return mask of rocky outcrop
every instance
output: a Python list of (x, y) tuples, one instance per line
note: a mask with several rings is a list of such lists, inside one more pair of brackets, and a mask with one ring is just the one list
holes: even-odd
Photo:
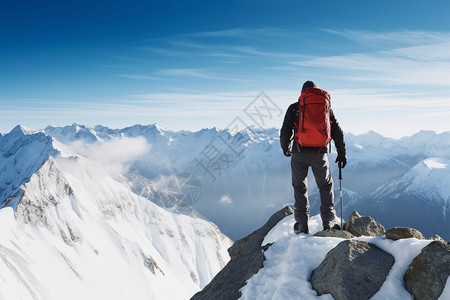
[(267, 222), (260, 228), (242, 239), (235, 242), (228, 250), (231, 260), (236, 259), (261, 249), (261, 245), (265, 237), (272, 228), (281, 220), (287, 216), (293, 214), (293, 209), (291, 206), (287, 206), (280, 210), (271, 216)]
[(385, 233), (385, 228), (379, 222), (375, 221), (372, 217), (368, 216), (362, 216), (356, 211), (354, 210), (346, 224), (344, 229), (349, 232), (358, 237), (361, 236), (374, 236), (372, 237), (383, 236)]
[(432, 236), (434, 237), (430, 239), (436, 241), (437, 241), (449, 244), (450, 246), (450, 242), (445, 241), (443, 238), (436, 234), (437, 235)]
[(422, 249), (421, 253), (415, 258), (404, 275), (404, 280), (406, 288), (417, 300), (428, 299), (438, 299), (444, 290), (446, 283), (450, 275), (450, 246), (446, 243), (435, 241)]
[[(355, 210), (347, 222), (344, 230), (326, 230), (315, 233), (314, 237), (331, 237), (346, 239), (338, 244), (335, 248), (329, 251), (322, 263), (312, 272), (310, 279), (311, 286), (319, 295), (330, 294), (337, 300), (353, 300), (368, 299), (374, 296), (380, 289), (384, 283), (395, 262), (394, 257), (373, 244), (357, 240), (354, 236), (371, 236), (376, 237), (386, 235), (387, 238), (394, 240), (409, 238), (424, 239), (423, 235), (415, 229), (403, 227), (395, 227), (386, 232), (382, 225), (369, 216), (362, 216)], [(228, 300), (239, 299), (242, 295), (240, 291), (247, 281), (262, 268), (265, 258), (264, 253), (272, 244), (262, 245), (265, 237), (272, 228), (285, 217), (293, 213), (292, 208), (288, 206), (273, 215), (265, 225), (246, 237), (238, 241), (228, 249), (231, 260), (204, 290), (196, 294), (192, 299), (221, 299)], [(433, 242), (423, 249), (421, 254), (415, 258), (404, 276), (405, 287), (416, 299), (437, 299), (441, 295), (450, 274), (450, 244), (441, 238), (436, 236)]]
[(421, 232), (415, 229), (407, 227), (395, 227), (393, 228), (388, 230), (385, 234), (386, 237), (392, 240), (396, 240), (410, 238), (425, 239)]
[(320, 231), (314, 234), (314, 236), (319, 237), (333, 237), (345, 239), (351, 239), (355, 237), (354, 235), (349, 232), (345, 230), (327, 229), (329, 230), (326, 230)]
[(239, 290), (245, 285), (246, 281), (259, 271), (263, 267), (264, 255), (264, 249), (259, 250), (236, 259), (229, 262), (222, 271), (220, 271), (208, 285), (204, 289), (193, 296), (190, 300), (211, 300), (209, 299), (226, 300), (239, 299), (242, 295)]
[(328, 253), (324, 260), (312, 273), (310, 281), (314, 290), (316, 290), (319, 295), (330, 294), (337, 300), (352, 300), (369, 299), (380, 289), (390, 271), (395, 261), (393, 256), (374, 245), (362, 241), (354, 240), (350, 240), (342, 242)]
[(245, 285), (247, 281), (263, 267), (263, 261), (265, 260), (264, 253), (272, 244), (262, 246), (262, 242), (270, 230), (282, 219), (287, 216), (293, 214), (293, 209), (289, 206), (287, 206), (271, 216), (271, 217), (262, 227), (240, 240), (234, 243), (228, 250), (231, 260), (214, 278), (204, 289), (193, 296), (190, 300), (208, 300), (212, 299), (221, 300), (230, 300), (239, 299), (242, 294), (239, 290)]

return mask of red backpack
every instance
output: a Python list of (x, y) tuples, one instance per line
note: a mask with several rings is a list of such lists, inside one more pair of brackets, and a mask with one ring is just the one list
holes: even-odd
[(299, 98), (299, 119), (298, 124), (295, 124), (297, 129), (294, 138), (300, 145), (302, 147), (322, 147), (328, 144), (331, 140), (331, 132), (330, 113), (331, 107), (330, 100), (331, 98), (328, 92), (319, 88), (314, 87), (303, 90)]

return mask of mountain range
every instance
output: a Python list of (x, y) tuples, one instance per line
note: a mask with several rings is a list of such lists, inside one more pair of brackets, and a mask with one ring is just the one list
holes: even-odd
[[(37, 132), (18, 126), (9, 133), (0, 137), (0, 228), (0, 299), (120, 299), (186, 299), (206, 285), (230, 258), (226, 250), (233, 242), (219, 230), (216, 225), (202, 218), (169, 212), (152, 202), (166, 196), (149, 186), (145, 195), (136, 195), (129, 181), (123, 174), (125, 160), (119, 160), (117, 156), (128, 154), (130, 158), (137, 153), (123, 149), (108, 158), (115, 161), (106, 165), (106, 160), (83, 157), (73, 152), (64, 145), (44, 132)], [(100, 147), (97, 154), (101, 154), (104, 148)], [(120, 148), (121, 141), (113, 146)]]
[[(120, 139), (130, 139), (143, 138), (150, 149), (128, 161), (127, 175), (147, 179), (161, 191), (173, 191), (173, 181), (187, 176), (197, 183), (181, 193), (172, 193), (175, 199), (166, 203), (165, 207), (174, 211), (189, 211), (191, 206), (203, 216), (217, 224), (226, 235), (235, 240), (246, 235), (255, 228), (260, 227), (277, 208), (293, 203), (293, 193), (290, 174), (290, 160), (282, 155), (279, 144), (279, 131), (273, 128), (265, 129), (250, 127), (236, 133), (215, 128), (205, 129), (195, 132), (167, 130), (155, 124), (146, 126), (138, 125), (121, 129), (111, 129), (101, 126), (91, 127), (75, 124), (62, 127), (47, 127), (44, 132), (86, 156), (96, 146)], [(430, 131), (421, 131), (414, 135), (398, 139), (386, 138), (372, 131), (362, 135), (345, 134), (348, 164), (343, 171), (343, 217), (347, 218), (355, 209), (366, 215), (371, 215), (387, 226), (411, 226), (419, 229), (426, 235), (438, 234), (450, 240), (449, 194), (450, 170), (448, 166), (449, 159), (450, 132), (437, 133)], [(334, 162), (336, 154), (332, 145), (329, 157), (334, 184), (338, 217), (340, 213), (338, 170)], [(320, 202), (313, 175), (309, 174), (308, 179), (312, 215), (319, 213)], [(137, 188), (145, 189), (145, 185), (137, 184)], [(190, 194), (196, 188), (197, 195)]]
[[(280, 151), (278, 130), (250, 127), (238, 132), (213, 128), (193, 132), (168, 130), (156, 125), (137, 125), (121, 129), (74, 124), (69, 126), (53, 126), (37, 131), (18, 126), (6, 134), (0, 134), (0, 268), (1, 272), (0, 289), (2, 298), (49, 299), (92, 297), (93, 286), (98, 298), (119, 299), (125, 297), (159, 299), (163, 297), (186, 299), (205, 286), (229, 260), (227, 249), (237, 240), (260, 226), (280, 207), (294, 203), (290, 175), (290, 161)], [(386, 138), (374, 132), (361, 135), (345, 134), (348, 164), (343, 171), (343, 216), (346, 220), (353, 210), (373, 216), (387, 227), (406, 226), (417, 228), (426, 236), (437, 234), (450, 240), (449, 189), (450, 176), (449, 161), (450, 132), (440, 133), (422, 131), (412, 136), (399, 139)], [(312, 174), (308, 178), (312, 216), (318, 214), (320, 203)], [(335, 185), (337, 215), (340, 209), (335, 151), (328, 154)]]

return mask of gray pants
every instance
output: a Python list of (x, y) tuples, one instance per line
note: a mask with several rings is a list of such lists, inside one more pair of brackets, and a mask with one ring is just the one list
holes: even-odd
[(330, 172), (328, 158), (326, 153), (294, 153), (291, 159), (292, 179), (292, 184), (294, 188), (294, 196), (295, 200), (294, 211), (295, 220), (299, 223), (301, 229), (308, 224), (310, 207), (308, 199), (307, 184), (307, 180), (308, 168), (311, 167), (320, 193), (321, 204), (320, 209), (323, 226), (332, 226), (335, 218), (334, 202), (333, 181)]

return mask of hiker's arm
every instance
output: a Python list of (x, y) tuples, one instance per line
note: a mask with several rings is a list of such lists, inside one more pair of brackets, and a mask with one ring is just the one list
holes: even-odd
[(347, 162), (346, 152), (345, 145), (344, 136), (343, 132), (336, 119), (332, 110), (331, 110), (330, 114), (331, 128), (331, 134), (332, 138), (334, 141), (337, 151), (338, 154), (336, 158), (336, 163), (339, 163), (340, 168), (344, 168), (346, 166)]
[(291, 105), (290, 105), (286, 112), (282, 127), (280, 133), (280, 143), (284, 154), (288, 150), (293, 132), (295, 115), (295, 108), (296, 104), (295, 103)]
[(343, 132), (336, 119), (332, 110), (331, 109), (330, 115), (330, 119), (332, 123), (331, 126), (331, 136), (338, 152), (340, 151), (345, 153), (345, 145), (344, 136)]

